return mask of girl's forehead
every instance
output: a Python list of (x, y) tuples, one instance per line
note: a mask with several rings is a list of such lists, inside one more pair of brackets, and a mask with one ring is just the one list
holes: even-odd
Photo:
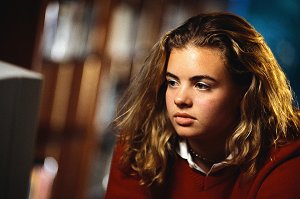
[(230, 75), (228, 70), (224, 63), (222, 54), (220, 53), (218, 49), (209, 48), (201, 47), (190, 46), (186, 48), (173, 49), (170, 54), (167, 66), (167, 72), (171, 73), (179, 77), (188, 78), (195, 76), (208, 76), (214, 79), (228, 79)]

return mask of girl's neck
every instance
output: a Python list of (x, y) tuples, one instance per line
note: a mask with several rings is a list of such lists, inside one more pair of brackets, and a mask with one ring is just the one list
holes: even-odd
[(211, 167), (214, 164), (223, 161), (226, 157), (225, 147), (225, 143), (218, 143), (204, 142), (200, 140), (188, 139), (187, 140), (187, 141), (189, 152), (197, 164), (197, 162), (201, 162), (207, 166)]

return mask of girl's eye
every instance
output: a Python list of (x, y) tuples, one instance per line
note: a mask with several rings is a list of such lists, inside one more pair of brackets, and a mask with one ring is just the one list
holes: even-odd
[(169, 87), (174, 87), (178, 85), (178, 82), (175, 80), (171, 79), (167, 79), (167, 83)]
[(210, 88), (211, 87), (207, 84), (203, 82), (197, 82), (195, 85), (196, 88), (200, 90), (209, 90)]

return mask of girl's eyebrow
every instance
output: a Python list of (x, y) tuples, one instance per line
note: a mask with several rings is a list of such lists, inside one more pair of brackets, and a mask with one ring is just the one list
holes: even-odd
[[(213, 78), (213, 77), (206, 75), (198, 75), (194, 76), (188, 79), (191, 81), (196, 82), (194, 81), (199, 81), (205, 79), (215, 82), (216, 82), (218, 81)], [(174, 74), (173, 74), (170, 72), (166, 72), (166, 76), (172, 77), (173, 78), (177, 80), (180, 78)]]
[(178, 80), (179, 78), (175, 75), (169, 72), (166, 72), (166, 78), (168, 76)]
[(210, 76), (206, 75), (196, 75), (198, 76), (194, 76), (190, 78), (190, 81), (199, 81), (204, 79), (209, 80), (215, 82), (217, 82), (217, 80)]

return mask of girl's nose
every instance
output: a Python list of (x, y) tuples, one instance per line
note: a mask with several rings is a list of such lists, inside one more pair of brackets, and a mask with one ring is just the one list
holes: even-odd
[(182, 108), (187, 107), (191, 107), (192, 105), (192, 100), (187, 91), (182, 89), (182, 90), (179, 91), (175, 97), (174, 102), (178, 107)]

